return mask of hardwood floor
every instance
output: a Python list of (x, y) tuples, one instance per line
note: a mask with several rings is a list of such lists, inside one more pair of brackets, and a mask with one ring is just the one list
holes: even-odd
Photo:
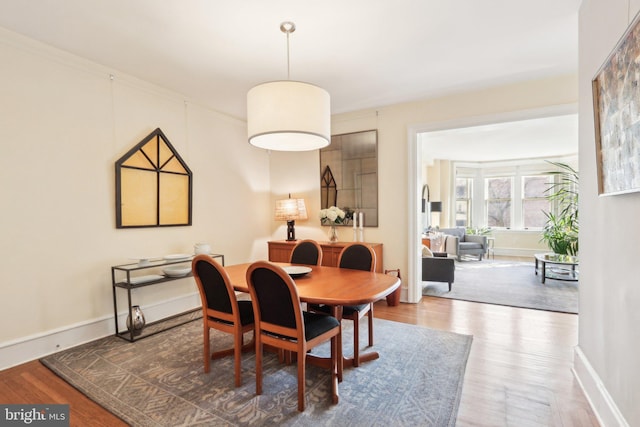
[(375, 317), (419, 325), (473, 336), (473, 342), (466, 370), (457, 423), (457, 427), (472, 426), (599, 426), (598, 422), (572, 373), (573, 349), (577, 344), (578, 315), (575, 315), (468, 302), (425, 296), (419, 304), (401, 304), (395, 307), (389, 307), (383, 302), (376, 303), (374, 310)]
[[(457, 426), (599, 426), (596, 419), (571, 372), (574, 347), (577, 343), (578, 316), (574, 315), (515, 308), (430, 297), (425, 297), (420, 304), (402, 304), (389, 308), (384, 301), (376, 303), (374, 311), (376, 317), (474, 336), (466, 371)], [(123, 422), (87, 398), (35, 360), (0, 372), (0, 403), (69, 403), (71, 410), (71, 426), (125, 426)]]

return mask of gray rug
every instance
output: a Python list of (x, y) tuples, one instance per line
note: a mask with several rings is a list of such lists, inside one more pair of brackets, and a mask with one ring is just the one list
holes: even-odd
[[(281, 365), (274, 354), (265, 353), (262, 396), (255, 396), (255, 353), (245, 353), (242, 360), (243, 386), (234, 389), (233, 357), (212, 360), (210, 374), (203, 373), (202, 348), (202, 322), (198, 320), (130, 344), (118, 337), (108, 337), (42, 358), (42, 363), (100, 405), (134, 426), (177, 426), (300, 425), (407, 426), (455, 426), (466, 364), (472, 340), (471, 336), (439, 331), (401, 323), (375, 319), (375, 349), (382, 355), (378, 360), (367, 362), (357, 368), (345, 369), (343, 381), (339, 385), (340, 402), (336, 406), (330, 403), (330, 376), (328, 371), (314, 366), (307, 366), (306, 392), (307, 406), (304, 413), (297, 412), (297, 392), (296, 365)], [(214, 349), (231, 346), (230, 335), (211, 330)], [(342, 323), (345, 353), (352, 351), (352, 321)], [(328, 344), (313, 351), (319, 354), (329, 354)], [(367, 334), (366, 321), (362, 321), (363, 344)]]
[(576, 314), (578, 310), (578, 282), (563, 281), (548, 279), (542, 285), (540, 276), (534, 274), (534, 262), (522, 262), (485, 259), (481, 261), (456, 261), (455, 280), (449, 293), (447, 283), (423, 282), (423, 295), (510, 306)]

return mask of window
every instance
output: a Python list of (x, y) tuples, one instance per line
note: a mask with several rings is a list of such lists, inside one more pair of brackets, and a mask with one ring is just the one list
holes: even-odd
[(497, 227), (510, 228), (512, 215), (512, 197), (513, 177), (498, 177), (496, 178), (485, 178), (485, 185), (487, 223), (488, 227)]
[(547, 218), (544, 212), (551, 212), (551, 206), (546, 197), (546, 190), (550, 187), (553, 182), (553, 175), (539, 175), (537, 176), (522, 176), (522, 223), (525, 228), (541, 228), (545, 225)]
[(472, 190), (473, 178), (456, 178), (456, 186), (455, 193), (456, 197), (455, 202), (455, 221), (456, 227), (467, 227), (471, 226), (471, 214)]

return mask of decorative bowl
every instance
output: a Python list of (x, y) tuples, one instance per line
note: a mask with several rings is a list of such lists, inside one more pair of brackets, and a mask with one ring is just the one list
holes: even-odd
[(282, 268), (293, 278), (301, 277), (311, 272), (313, 270), (309, 267), (303, 266), (286, 266)]
[(187, 276), (190, 272), (191, 274), (191, 266), (186, 267), (184, 266), (170, 266), (163, 269), (163, 272), (166, 276), (171, 277), (182, 277)]

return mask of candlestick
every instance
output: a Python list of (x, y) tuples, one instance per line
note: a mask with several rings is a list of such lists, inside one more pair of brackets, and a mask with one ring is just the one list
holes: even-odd
[(353, 229), (355, 230), (357, 227), (357, 214), (355, 211), (353, 214)]
[(361, 212), (360, 211), (359, 216), (360, 229), (363, 229), (363, 212)]

